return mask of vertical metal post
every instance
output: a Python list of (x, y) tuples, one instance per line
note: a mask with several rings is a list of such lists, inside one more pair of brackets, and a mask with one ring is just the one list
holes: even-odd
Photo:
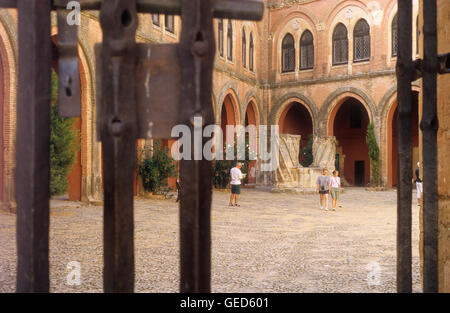
[(49, 189), (50, 171), (49, 161), (50, 113), (51, 58), (50, 23), (51, 2), (47, 0), (18, 0), (19, 70), (18, 79), (17, 130), (16, 161), (17, 240), (18, 257), (17, 278), (17, 292), (49, 292), (49, 199), (50, 193)]
[(100, 138), (102, 142), (102, 154), (104, 182), (104, 292), (134, 292), (134, 243), (133, 198), (133, 182), (136, 159), (136, 141), (138, 128), (135, 95), (136, 59), (136, 51), (135, 34), (138, 22), (135, 1), (124, 0), (104, 1), (101, 6), (100, 21), (103, 32), (103, 42), (101, 48), (101, 91), (101, 97), (99, 121), (100, 125)]
[[(193, 137), (191, 143), (192, 161), (186, 160), (180, 160), (180, 179), (182, 188), (180, 210), (180, 292), (210, 292), (211, 268), (211, 251), (210, 212), (212, 192), (212, 163), (201, 156), (201, 160), (194, 160), (196, 148), (202, 154), (205, 141), (202, 137), (198, 142)], [(182, 0), (182, 31), (180, 40), (179, 51), (182, 73), (182, 85), (180, 109), (180, 120), (186, 125), (190, 125), (192, 137), (197, 133), (202, 134), (204, 125), (214, 124), (214, 119), (211, 102), (212, 76), (215, 48), (213, 28), (212, 0)], [(195, 123), (194, 117), (202, 118), (202, 124)]]
[(437, 105), (437, 73), (439, 69), (439, 65), (437, 55), (437, 27), (436, 0), (425, 0), (423, 3), (423, 13), (424, 17), (423, 30), (424, 40), (423, 47), (424, 51), (423, 66), (423, 114), (421, 124), (421, 129), (423, 133), (423, 178), (424, 183), (423, 204), (423, 284), (424, 292), (438, 292), (438, 206), (437, 183), (437, 132), (438, 128)]
[(397, 200), (397, 291), (403, 293), (412, 292), (412, 253), (411, 242), (412, 220), (411, 206), (412, 186), (412, 148), (411, 104), (412, 100), (411, 82), (414, 67), (412, 60), (412, 0), (398, 0), (398, 18), (399, 32), (398, 41), (397, 72), (398, 118), (398, 177)]

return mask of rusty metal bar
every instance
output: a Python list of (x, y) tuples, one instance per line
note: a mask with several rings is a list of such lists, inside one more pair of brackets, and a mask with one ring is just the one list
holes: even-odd
[[(194, 160), (195, 150), (199, 148), (202, 155), (205, 138), (198, 142), (192, 137), (191, 142), (191, 160), (180, 160), (181, 195), (180, 214), (180, 292), (210, 292), (211, 268), (211, 251), (210, 212), (212, 193), (212, 163), (201, 156), (201, 160)], [(211, 103), (212, 81), (212, 74), (215, 50), (215, 43), (213, 29), (211, 8), (212, 0), (182, 0), (182, 30), (179, 48), (182, 86), (180, 104), (180, 121), (185, 125), (190, 125), (191, 133), (203, 132), (203, 126), (214, 124), (214, 117)], [(204, 123), (197, 123), (195, 118), (202, 118)]]
[(18, 9), (19, 67), (18, 79), (17, 128), (16, 161), (17, 241), (18, 258), (17, 277), (17, 292), (49, 292), (49, 204), (50, 190), (49, 186), (50, 174), (49, 154), (50, 118), (51, 66), (50, 13), (51, 8), (49, 0), (18, 0)]
[(437, 104), (437, 73), (440, 67), (437, 56), (437, 25), (436, 0), (423, 1), (423, 13), (424, 17), (423, 30), (423, 49), (424, 53), (423, 64), (423, 111), (421, 125), (420, 125), (423, 136), (423, 179), (424, 183), (423, 204), (423, 284), (424, 292), (438, 292), (438, 206), (437, 183), (437, 133), (438, 127)]
[(412, 97), (411, 84), (415, 69), (412, 59), (412, 0), (398, 0), (398, 23), (399, 27), (398, 44), (398, 52), (396, 69), (397, 73), (398, 118), (398, 177), (397, 200), (397, 292), (406, 293), (412, 292), (412, 248), (411, 243), (412, 221), (411, 205), (412, 189), (412, 144), (411, 107)]
[(58, 32), (58, 78), (58, 108), (59, 116), (66, 117), (77, 117), (81, 116), (81, 86), (78, 56), (78, 25), (69, 25), (67, 22), (68, 10), (59, 9), (61, 10), (57, 10)]
[(134, 292), (134, 230), (133, 207), (133, 183), (136, 159), (136, 140), (138, 131), (136, 109), (135, 88), (136, 66), (136, 46), (135, 37), (138, 21), (136, 10), (136, 2), (131, 0), (106, 1), (100, 11), (100, 22), (103, 32), (103, 41), (101, 47), (101, 59), (96, 61), (101, 63), (101, 72), (96, 74), (101, 76), (101, 89), (97, 91), (101, 94), (100, 111), (97, 122), (100, 126), (100, 138), (102, 142), (102, 150), (104, 190), (104, 292)]
[[(212, 8), (213, 10), (213, 17), (218, 18), (227, 18), (259, 21), (262, 17), (264, 6), (263, 0), (213, 0)], [(137, 10), (141, 13), (155, 13), (166, 14), (181, 15), (181, 4), (182, 0), (137, 0)], [(80, 5), (83, 10), (100, 10), (101, 6), (102, 0), (79, 0)], [(53, 0), (53, 9), (65, 9), (67, 4), (70, 0)], [(0, 0), (0, 7), (9, 8), (15, 8), (16, 6), (17, 0)]]

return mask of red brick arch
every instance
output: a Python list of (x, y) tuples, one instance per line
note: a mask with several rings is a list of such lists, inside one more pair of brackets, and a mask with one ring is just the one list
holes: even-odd
[[(337, 146), (338, 150), (336, 151), (344, 161), (342, 165), (344, 169), (340, 168), (341, 173), (349, 184), (354, 185), (364, 185), (369, 183), (370, 179), (370, 163), (367, 144), (366, 143), (366, 134), (367, 126), (371, 121), (370, 110), (365, 106), (362, 98), (348, 95), (340, 98), (329, 114), (328, 131), (328, 136), (335, 136), (338, 142)], [(354, 111), (359, 117), (360, 124), (358, 128), (352, 125), (352, 117)]]

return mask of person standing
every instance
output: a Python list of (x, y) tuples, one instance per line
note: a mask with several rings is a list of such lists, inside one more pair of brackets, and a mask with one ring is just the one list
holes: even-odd
[(321, 211), (324, 207), (323, 205), (324, 201), (324, 197), (325, 199), (325, 210), (328, 211), (328, 196), (330, 192), (330, 178), (328, 175), (328, 170), (324, 168), (322, 172), (322, 175), (318, 176), (317, 181), (317, 186), (316, 191), (320, 196), (320, 207)]
[(417, 162), (417, 167), (415, 171), (415, 175), (416, 177), (414, 181), (416, 185), (417, 199), (417, 205), (420, 206), (420, 202), (423, 191), (423, 187), (421, 178), (420, 177), (420, 162)]
[(339, 194), (341, 185), (339, 174), (339, 171), (335, 170), (332, 173), (333, 175), (330, 180), (330, 186), (332, 201), (332, 210), (334, 211), (336, 210), (337, 202), (339, 198)]
[(240, 169), (242, 168), (242, 163), (238, 162), (235, 167), (232, 168), (230, 172), (231, 180), (230, 185), (231, 183), (231, 194), (230, 199), (229, 206), (233, 206), (233, 197), (235, 202), (234, 206), (235, 206), (239, 207), (238, 200), (239, 195), (241, 191), (241, 180), (245, 178), (245, 174), (242, 174), (242, 173)]

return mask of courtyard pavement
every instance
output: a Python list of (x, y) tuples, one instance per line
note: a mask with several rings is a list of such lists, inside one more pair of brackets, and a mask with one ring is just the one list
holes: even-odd
[[(243, 189), (241, 207), (227, 207), (229, 193), (214, 191), (212, 210), (212, 292), (395, 292), (396, 254), (396, 194), (394, 190), (373, 192), (358, 188), (347, 188), (340, 201), (342, 207), (334, 211), (320, 211), (316, 195), (281, 194), (251, 189)], [(86, 205), (82, 203), (57, 200), (51, 203), (50, 260), (51, 292), (102, 292), (102, 207)], [(177, 292), (179, 287), (179, 263), (178, 205), (172, 200), (159, 200), (137, 199), (135, 203), (135, 247), (136, 269), (135, 292)], [(0, 210), (0, 292), (13, 292), (15, 288), (16, 254), (15, 230), (15, 215)], [(421, 292), (419, 269), (419, 208), (413, 200), (413, 292)], [(73, 261), (79, 262), (81, 269), (80, 285), (68, 285), (67, 276), (72, 269), (68, 264)]]

